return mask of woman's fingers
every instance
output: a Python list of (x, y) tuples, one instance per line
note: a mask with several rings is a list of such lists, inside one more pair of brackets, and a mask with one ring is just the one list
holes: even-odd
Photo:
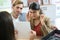
[(34, 35), (36, 35), (36, 32), (32, 30), (31, 29), (31, 34)]

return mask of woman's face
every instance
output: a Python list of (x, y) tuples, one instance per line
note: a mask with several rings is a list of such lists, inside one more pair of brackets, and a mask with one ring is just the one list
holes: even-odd
[(32, 14), (29, 16), (33, 19), (36, 19), (40, 16), (39, 12), (40, 14), (40, 10), (35, 10), (29, 9), (29, 14)]

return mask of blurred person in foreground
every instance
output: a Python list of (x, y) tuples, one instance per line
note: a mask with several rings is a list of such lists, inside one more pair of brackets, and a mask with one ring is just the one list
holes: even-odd
[(0, 11), (0, 40), (17, 40), (15, 38), (14, 27), (11, 15), (7, 12), (6, 11), (2, 11), (1, 13)]

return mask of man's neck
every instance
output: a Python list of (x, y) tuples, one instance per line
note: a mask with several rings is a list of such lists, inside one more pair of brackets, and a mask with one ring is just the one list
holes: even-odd
[(19, 16), (14, 13), (12, 13), (12, 15), (15, 19), (19, 18), (17, 17)]

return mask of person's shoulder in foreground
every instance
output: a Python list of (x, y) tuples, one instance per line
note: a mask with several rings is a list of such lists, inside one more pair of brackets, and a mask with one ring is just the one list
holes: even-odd
[(3, 40), (15, 40), (15, 36), (14, 29), (14, 25), (13, 24), (11, 15), (7, 12), (6, 11), (2, 11), (1, 13), (0, 11), (0, 39)]

